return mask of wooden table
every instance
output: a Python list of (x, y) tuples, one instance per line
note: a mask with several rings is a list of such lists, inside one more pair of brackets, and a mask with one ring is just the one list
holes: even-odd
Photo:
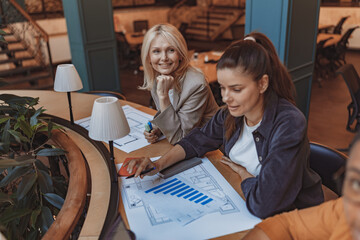
[(332, 39), (329, 39), (324, 45), (324, 47), (328, 47), (334, 45), (336, 45), (340, 40), (342, 36), (343, 35), (337, 34), (320, 33), (317, 36), (317, 43), (319, 43), (321, 41), (329, 38), (332, 37)]
[[(91, 161), (89, 165), (92, 177), (92, 188), (96, 188), (97, 195), (92, 195), (86, 219), (80, 237), (85, 237), (96, 236), (102, 228), (104, 219), (106, 211), (106, 204), (109, 200), (109, 190), (110, 178), (109, 174), (103, 174), (105, 166), (99, 159), (100, 157), (95, 148), (88, 145), (86, 140), (74, 132), (69, 131), (70, 136), (78, 146), (86, 154), (86, 159)], [(4, 91), (0, 91), (0, 94), (14, 94), (20, 96), (40, 97), (38, 107), (43, 106), (46, 111), (45, 113), (60, 117), (65, 119), (70, 120), (66, 93), (50, 91), (28, 90), (8, 90)], [(165, 138), (164, 140), (129, 153), (124, 152), (114, 147), (115, 163), (122, 163), (126, 157), (137, 157), (146, 156), (153, 157), (162, 155), (173, 147)], [(91, 116), (92, 107), (94, 100), (101, 96), (79, 93), (71, 93), (74, 121)], [(233, 170), (220, 162), (222, 154), (219, 150), (205, 154), (209, 159), (231, 185), (240, 195), (244, 198), (240, 185), (242, 179)], [(154, 115), (157, 111), (131, 102), (120, 100), (122, 105), (127, 104), (143, 112)], [(247, 231), (244, 231), (216, 238), (214, 239), (240, 239), (245, 235)], [(122, 201), (120, 201), (119, 207), (119, 211), (127, 227), (129, 227)], [(85, 227), (87, 233), (83, 232)]]
[(217, 63), (210, 63), (212, 62), (205, 63), (205, 58), (207, 55), (209, 61), (213, 60), (218, 61), (223, 53), (221, 52), (207, 51), (209, 52), (204, 52), (198, 53), (198, 55), (197, 59), (194, 58), (194, 54), (192, 55), (190, 63), (193, 66), (199, 69), (203, 72), (206, 77), (207, 81), (210, 83), (216, 82), (217, 81), (216, 64)]

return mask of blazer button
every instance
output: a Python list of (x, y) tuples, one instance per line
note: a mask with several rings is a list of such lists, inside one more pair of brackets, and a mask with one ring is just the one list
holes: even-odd
[(259, 161), (262, 161), (262, 156), (259, 156)]
[(260, 138), (259, 140), (259, 137), (256, 137), (255, 140), (257, 142), (259, 142)]

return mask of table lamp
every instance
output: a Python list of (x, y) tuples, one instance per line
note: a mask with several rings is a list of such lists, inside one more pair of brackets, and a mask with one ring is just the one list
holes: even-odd
[(111, 164), (113, 169), (113, 173), (115, 173), (115, 182), (117, 182), (117, 175), (115, 168), (113, 146), (113, 140), (121, 138), (129, 134), (130, 130), (128, 123), (120, 103), (117, 98), (113, 97), (102, 97), (95, 100), (94, 103), (91, 116), (89, 132), (89, 137), (95, 140), (100, 141), (109, 141), (110, 155)]
[(67, 92), (68, 101), (70, 113), (70, 118), (71, 124), (74, 124), (74, 122), (71, 103), (71, 97), (70, 92), (79, 90), (83, 88), (83, 86), (80, 77), (73, 64), (60, 64), (57, 68), (55, 77), (54, 86), (54, 90), (58, 92)]

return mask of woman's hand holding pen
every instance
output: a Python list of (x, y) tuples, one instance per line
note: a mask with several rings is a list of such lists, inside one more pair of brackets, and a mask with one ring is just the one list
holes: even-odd
[(153, 143), (157, 142), (162, 133), (161, 132), (159, 128), (155, 126), (153, 126), (153, 130), (152, 128), (151, 132), (146, 131), (145, 129), (144, 134), (144, 135), (146, 139), (149, 143)]
[[(159, 167), (147, 157), (143, 157), (141, 158), (135, 158), (128, 162), (123, 165), (126, 167), (127, 167), (127, 171), (131, 174), (134, 174), (134, 178), (135, 177), (141, 176), (139, 177), (142, 178), (147, 175), (152, 176), (150, 175), (154, 175), (159, 172)], [(155, 169), (151, 171), (144, 174), (140, 174), (145, 170), (150, 169), (153, 168)], [(134, 171), (134, 167), (136, 167), (136, 171)]]

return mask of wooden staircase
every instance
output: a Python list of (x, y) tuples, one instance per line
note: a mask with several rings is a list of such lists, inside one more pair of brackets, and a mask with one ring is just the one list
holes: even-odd
[(237, 21), (241, 17), (245, 14), (245, 10), (236, 8), (224, 8), (212, 7), (205, 11), (200, 12), (191, 22), (185, 32), (187, 39), (201, 40), (208, 41), (214, 41), (219, 37)]
[(0, 46), (0, 73), (1, 89), (47, 89), (52, 88), (53, 82), (50, 68), (47, 66), (43, 66), (36, 61), (35, 57), (22, 42), (22, 41), (16, 38), (11, 31), (7, 28), (3, 28), (4, 31), (8, 33), (8, 35), (4, 36), (8, 44), (6, 45)]

